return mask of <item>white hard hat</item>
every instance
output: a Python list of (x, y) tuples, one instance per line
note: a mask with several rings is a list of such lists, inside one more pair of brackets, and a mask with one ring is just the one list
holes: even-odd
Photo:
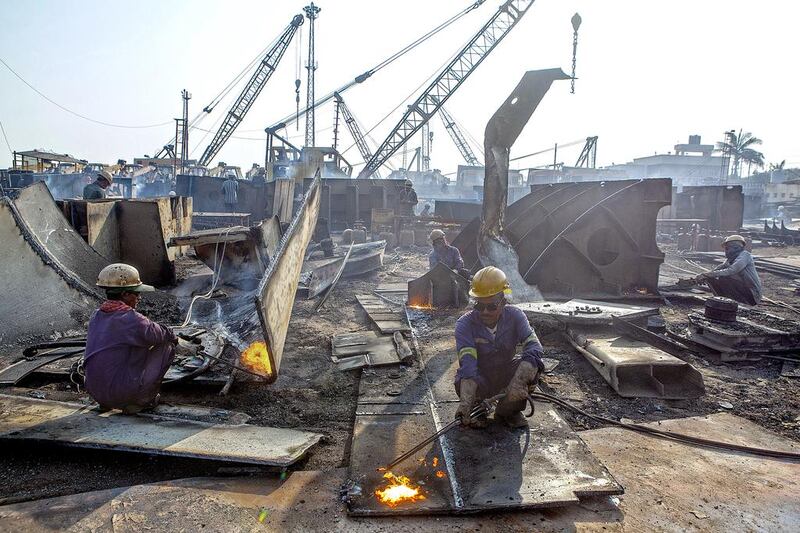
[(154, 287), (142, 283), (138, 271), (135, 267), (121, 263), (115, 263), (107, 266), (100, 271), (96, 284), (99, 287), (106, 289), (124, 289), (129, 292), (147, 292), (154, 291)]
[(102, 178), (106, 180), (109, 184), (113, 184), (113, 176), (109, 171), (105, 170), (101, 170), (97, 172), (97, 178)]
[(740, 235), (735, 234), (725, 238), (722, 245), (732, 242), (738, 241), (745, 245), (746, 241), (744, 237)]
[(435, 230), (432, 230), (429, 236), (429, 241), (434, 242), (437, 240), (445, 238), (445, 234), (442, 230), (438, 229), (433, 229)]

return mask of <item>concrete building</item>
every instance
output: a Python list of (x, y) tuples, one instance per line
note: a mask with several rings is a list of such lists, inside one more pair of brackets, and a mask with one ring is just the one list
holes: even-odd
[(710, 144), (702, 144), (700, 135), (690, 135), (688, 143), (674, 145), (675, 153), (659, 154), (636, 158), (632, 162), (606, 167), (610, 170), (622, 171), (629, 178), (671, 178), (675, 186), (713, 185), (721, 183), (725, 174), (723, 157), (713, 155), (714, 145)]

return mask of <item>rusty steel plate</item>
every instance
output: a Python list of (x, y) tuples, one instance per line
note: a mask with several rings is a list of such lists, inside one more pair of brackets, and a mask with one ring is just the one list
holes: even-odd
[(320, 189), (319, 170), (321, 166), (321, 157), (317, 157), (305, 167), (304, 172), (318, 175), (313, 184), (307, 192), (298, 213), (294, 217), (257, 289), (255, 300), (259, 321), (263, 332), (270, 364), (270, 371), (266, 377), (267, 382), (272, 383), (278, 378), (284, 345), (306, 249), (316, 226), (320, 204)]

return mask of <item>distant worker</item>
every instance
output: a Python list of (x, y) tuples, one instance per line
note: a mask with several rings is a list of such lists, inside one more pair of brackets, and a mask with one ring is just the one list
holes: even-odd
[(704, 282), (711, 288), (715, 295), (729, 298), (748, 305), (757, 305), (762, 299), (762, 286), (751, 254), (745, 250), (746, 242), (743, 236), (737, 235), (731, 235), (724, 240), (723, 245), (726, 261), (715, 269), (697, 276), (694, 281), (699, 283)]
[(439, 229), (435, 229), (428, 235), (433, 249), (428, 255), (429, 263), (429, 268), (432, 270), (437, 263), (442, 263), (448, 268), (456, 272), (469, 279), (469, 272), (464, 267), (464, 263), (459, 249), (449, 244), (443, 231)]
[(106, 190), (113, 182), (113, 177), (111, 173), (105, 170), (96, 171), (96, 177), (95, 181), (85, 186), (83, 190), (83, 200), (94, 200), (106, 198)]
[(229, 175), (222, 185), (222, 191), (224, 195), (224, 201), (226, 212), (235, 212), (238, 201), (238, 191), (239, 185), (235, 177)]
[(98, 277), (97, 286), (105, 290), (107, 299), (92, 316), (89, 323), (84, 361), (85, 383), (87, 392), (104, 409), (121, 409), (124, 413), (132, 414), (155, 406), (158, 401), (161, 381), (174, 358), (177, 339), (170, 329), (151, 321), (135, 311), (142, 292), (154, 291), (153, 287), (142, 283), (136, 268), (126, 264), (116, 263), (102, 269)]
[[(455, 384), (460, 401), (455, 415), (466, 425), (478, 428), (487, 426), (486, 417), (469, 421), (469, 413), (482, 400), (507, 391), (495, 410), (495, 419), (513, 428), (527, 426), (527, 420), (522, 414), (531, 387), (544, 367), (542, 360), (543, 349), (524, 312), (520, 309), (507, 304), (505, 295), (511, 292), (503, 270), (489, 266), (478, 271), (471, 283), (470, 294), (476, 301), (473, 310), (465, 314), (456, 322), (455, 335), (459, 364)], [(516, 356), (517, 345), (522, 345), (522, 355)]]
[(405, 180), (403, 185), (399, 193), (398, 203), (399, 209), (398, 215), (404, 217), (413, 217), (415, 214), (415, 207), (418, 203), (418, 198), (416, 193), (413, 188), (413, 183), (409, 180)]

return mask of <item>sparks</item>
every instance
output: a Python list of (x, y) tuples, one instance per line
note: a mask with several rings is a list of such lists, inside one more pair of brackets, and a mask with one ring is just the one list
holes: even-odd
[(256, 373), (266, 376), (270, 376), (272, 372), (268, 349), (264, 341), (255, 341), (242, 352), (240, 358), (242, 365)]
[(388, 481), (388, 486), (383, 489), (376, 489), (375, 494), (379, 501), (391, 507), (395, 507), (401, 503), (406, 502), (425, 500), (425, 496), (421, 491), (420, 487), (412, 485), (410, 479), (405, 476), (397, 476), (390, 472), (386, 472), (382, 477)]

